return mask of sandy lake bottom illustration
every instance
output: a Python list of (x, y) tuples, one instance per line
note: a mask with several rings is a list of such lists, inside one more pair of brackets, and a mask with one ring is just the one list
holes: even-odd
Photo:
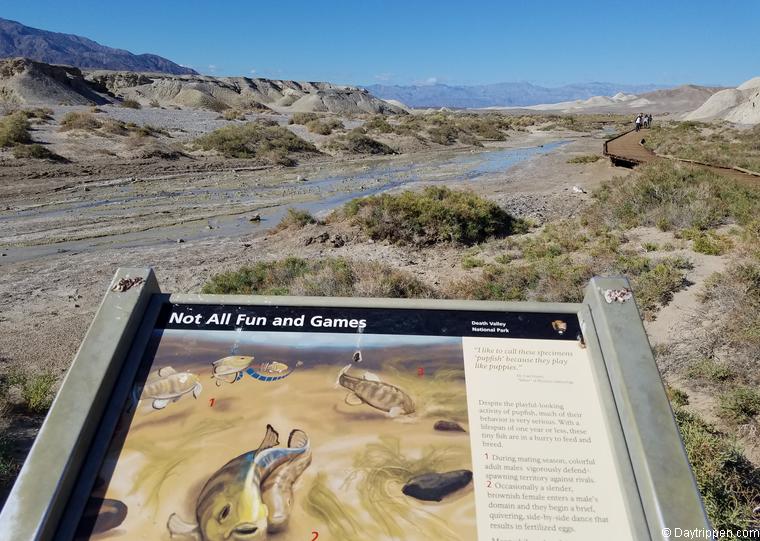
[(461, 339), (445, 337), (308, 333), (163, 330), (154, 332), (149, 373), (134, 390), (108, 452), (77, 539), (232, 540), (266, 539), (296, 541), (428, 540), (476, 539), (475, 504), (471, 484), (472, 472)]

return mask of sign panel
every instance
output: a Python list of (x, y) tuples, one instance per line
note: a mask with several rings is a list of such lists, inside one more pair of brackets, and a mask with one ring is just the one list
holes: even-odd
[(125, 405), (77, 532), (76, 539), (194, 539), (207, 541), (263, 538), (289, 540), (415, 540), (632, 539), (619, 465), (615, 460), (608, 414), (604, 408), (577, 314), (451, 310), (166, 304), (161, 309), (130, 398)]

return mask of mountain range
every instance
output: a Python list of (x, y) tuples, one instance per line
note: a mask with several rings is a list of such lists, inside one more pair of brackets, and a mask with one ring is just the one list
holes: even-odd
[(0, 58), (22, 57), (41, 62), (82, 68), (177, 74), (198, 74), (194, 70), (179, 65), (163, 57), (152, 54), (134, 54), (125, 50), (108, 47), (81, 36), (53, 32), (32, 28), (15, 21), (0, 18)]
[(494, 107), (518, 107), (587, 99), (596, 96), (611, 96), (619, 93), (636, 94), (668, 88), (664, 85), (642, 84), (636, 85), (599, 82), (572, 84), (556, 87), (546, 87), (524, 82), (509, 82), (495, 84), (458, 86), (442, 84), (401, 86), (376, 84), (365, 86), (372, 94), (382, 99), (399, 101), (411, 107), (426, 107), (475, 108)]

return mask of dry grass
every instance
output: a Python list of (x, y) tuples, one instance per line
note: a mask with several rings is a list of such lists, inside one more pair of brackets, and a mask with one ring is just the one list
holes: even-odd
[(435, 298), (437, 293), (410, 274), (376, 262), (361, 262), (338, 258), (315, 260), (308, 260), (292, 257), (283, 260), (264, 262), (213, 276), (204, 286), (203, 293), (236, 294), (288, 295), (357, 297), (426, 298)]
[(655, 126), (647, 133), (645, 145), (658, 153), (720, 166), (731, 167), (738, 166), (760, 173), (760, 125), (747, 129), (739, 129), (724, 125), (705, 124), (698, 122), (672, 122)]
[(706, 169), (662, 160), (639, 168), (636, 174), (630, 177), (618, 178), (604, 185), (594, 193), (596, 204), (587, 212), (586, 223), (616, 228), (629, 228), (639, 226), (655, 226), (663, 230), (692, 228), (702, 230), (713, 228), (726, 223), (735, 222), (743, 224), (760, 214), (760, 191), (742, 185)]

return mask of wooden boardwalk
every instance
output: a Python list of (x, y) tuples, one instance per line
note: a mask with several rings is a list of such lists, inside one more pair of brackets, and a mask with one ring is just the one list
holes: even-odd
[(631, 130), (605, 142), (604, 147), (604, 155), (609, 157), (614, 165), (618, 165), (630, 167), (651, 162), (658, 158), (656, 154), (645, 147), (640, 143), (646, 136), (646, 130), (642, 130), (638, 132)]
[(672, 156), (661, 156), (654, 153), (643, 145), (642, 141), (646, 139), (648, 130), (644, 128), (638, 132), (631, 130), (605, 142), (604, 147), (604, 155), (610, 158), (613, 164), (618, 166), (631, 167), (652, 162), (658, 160), (667, 159), (693, 165), (694, 166), (708, 169), (716, 173), (733, 179), (743, 183), (751, 184), (755, 187), (760, 187), (760, 174), (736, 168), (717, 166), (679, 158)]

